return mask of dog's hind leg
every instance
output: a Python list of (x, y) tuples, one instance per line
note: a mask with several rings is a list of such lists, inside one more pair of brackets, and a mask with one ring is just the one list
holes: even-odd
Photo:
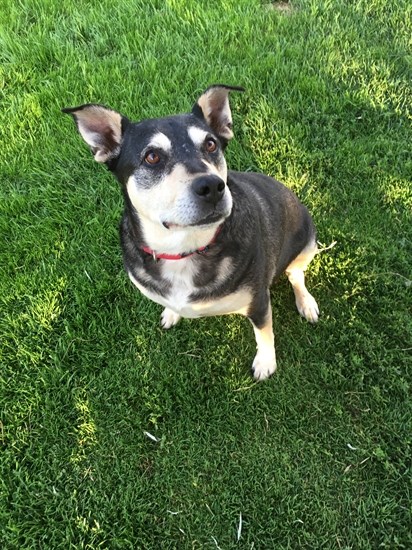
[(254, 359), (252, 367), (254, 378), (259, 381), (265, 380), (275, 372), (276, 368), (276, 356), (274, 344), (274, 337), (272, 321), (272, 311), (269, 296), (269, 291), (265, 301), (264, 308), (258, 308), (262, 311), (255, 311), (248, 316), (253, 326), (257, 347), (257, 353)]
[(168, 329), (177, 324), (181, 318), (181, 316), (172, 310), (168, 308), (165, 308), (162, 313), (161, 318), (161, 324), (162, 328), (167, 329)]
[(304, 272), (311, 261), (318, 251), (316, 242), (311, 242), (289, 265), (285, 271), (288, 278), (293, 288), (297, 308), (301, 316), (310, 322), (313, 323), (317, 322), (319, 315), (319, 309), (316, 301), (306, 288)]

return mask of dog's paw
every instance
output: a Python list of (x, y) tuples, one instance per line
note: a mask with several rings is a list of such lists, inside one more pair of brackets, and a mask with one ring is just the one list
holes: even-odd
[(267, 353), (259, 352), (257, 353), (253, 362), (252, 369), (253, 375), (256, 381), (262, 381), (270, 377), (275, 371), (277, 366), (276, 362), (276, 358), (274, 350)]
[(177, 324), (181, 317), (180, 315), (176, 313), (172, 310), (168, 308), (165, 308), (162, 313), (161, 318), (161, 324), (162, 328), (167, 329), (168, 329)]
[(316, 301), (313, 296), (309, 293), (308, 293), (296, 299), (296, 305), (299, 312), (301, 316), (311, 323), (317, 323), (319, 316), (319, 308)]

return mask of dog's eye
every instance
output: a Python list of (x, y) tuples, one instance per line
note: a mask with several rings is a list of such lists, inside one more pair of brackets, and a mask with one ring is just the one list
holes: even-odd
[(159, 163), (160, 161), (160, 157), (157, 153), (153, 151), (148, 151), (150, 152), (147, 152), (144, 158), (145, 163), (151, 166), (153, 166)]
[(206, 140), (205, 144), (207, 152), (211, 153), (217, 150), (217, 144), (215, 140), (211, 138), (210, 138)]

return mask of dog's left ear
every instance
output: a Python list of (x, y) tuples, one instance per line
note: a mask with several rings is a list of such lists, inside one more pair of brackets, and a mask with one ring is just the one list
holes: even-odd
[(215, 133), (219, 137), (228, 142), (233, 137), (232, 126), (232, 119), (229, 101), (229, 95), (230, 91), (239, 91), (243, 92), (245, 88), (223, 85), (213, 85), (206, 90), (200, 97), (192, 110), (193, 114), (204, 119)]

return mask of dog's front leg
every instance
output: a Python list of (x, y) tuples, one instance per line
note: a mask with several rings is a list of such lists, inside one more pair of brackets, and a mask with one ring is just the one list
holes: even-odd
[(259, 304), (251, 307), (252, 311), (248, 317), (253, 326), (257, 345), (257, 353), (254, 359), (252, 367), (254, 378), (259, 381), (265, 380), (275, 372), (276, 368), (276, 357), (274, 343), (274, 338), (272, 322), (272, 312), (269, 294), (268, 290), (265, 297), (260, 297)]
[(181, 316), (169, 308), (166, 307), (163, 311), (161, 317), (161, 324), (162, 328), (167, 329), (168, 329), (177, 324), (181, 318)]

